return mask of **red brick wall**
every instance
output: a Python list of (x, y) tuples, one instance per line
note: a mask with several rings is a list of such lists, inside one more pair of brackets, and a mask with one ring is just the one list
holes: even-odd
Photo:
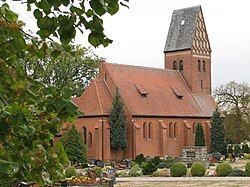
[[(186, 51), (182, 51), (165, 53), (165, 69), (173, 69), (173, 62), (176, 61), (178, 65), (181, 59), (183, 62), (183, 70), (182, 72), (183, 76), (192, 92), (194, 93), (198, 93), (211, 94), (211, 56), (206, 56), (194, 55), (191, 50), (184, 50)], [(198, 60), (200, 60), (201, 64), (201, 71), (198, 70)], [(204, 73), (203, 68), (203, 61), (205, 61), (205, 66), (206, 71)], [(203, 83), (203, 90), (201, 87), (201, 79)]]

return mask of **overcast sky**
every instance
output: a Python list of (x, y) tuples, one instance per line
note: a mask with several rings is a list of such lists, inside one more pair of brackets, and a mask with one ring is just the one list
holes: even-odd
[[(245, 81), (250, 83), (250, 13), (249, 9), (250, 5), (250, 0), (244, 0), (235, 1), (227, 0), (156, 0), (152, 1), (138, 0), (130, 0), (129, 9), (122, 7), (118, 14), (111, 16), (104, 16), (104, 25), (107, 36), (114, 40), (113, 44), (105, 48), (101, 47), (94, 50), (97, 55), (106, 58), (107, 62), (162, 68), (164, 67), (164, 55), (163, 51), (167, 36), (173, 10), (198, 5), (202, 5), (203, 12), (210, 42), (212, 49), (212, 76), (213, 88), (223, 83), (226, 83), (233, 80), (239, 82)], [(36, 25), (35, 21), (31, 19), (32, 15), (27, 15), (26, 8), (18, 3), (11, 2), (13, 8), (19, 12), (21, 19), (27, 22), (27, 27), (34, 30)], [(79, 34), (74, 42), (85, 46), (89, 46), (86, 37)]]

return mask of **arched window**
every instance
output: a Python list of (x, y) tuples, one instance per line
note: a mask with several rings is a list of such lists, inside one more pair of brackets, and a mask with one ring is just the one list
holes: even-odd
[(84, 144), (87, 144), (87, 129), (84, 125), (83, 127), (83, 136)]
[(172, 121), (169, 125), (169, 138), (172, 139), (173, 139), (173, 125)]
[(199, 59), (198, 62), (198, 71), (201, 72), (201, 63)]
[(183, 71), (183, 62), (184, 61), (180, 60), (179, 65), (179, 71)]
[(152, 139), (153, 135), (153, 126), (151, 121), (149, 124), (148, 133), (149, 140), (150, 139)]
[(195, 134), (196, 128), (196, 123), (193, 123), (193, 134)]
[(178, 124), (176, 122), (174, 125), (174, 138), (178, 138)]
[(92, 134), (93, 133), (89, 132), (89, 147), (93, 146), (92, 145)]
[(143, 138), (146, 139), (147, 137), (147, 124), (148, 123), (144, 122), (143, 127)]
[(203, 81), (201, 79), (201, 89), (203, 89)]
[(206, 72), (206, 64), (204, 59), (203, 62), (203, 71)]
[(177, 62), (175, 60), (173, 63), (173, 70), (177, 70)]

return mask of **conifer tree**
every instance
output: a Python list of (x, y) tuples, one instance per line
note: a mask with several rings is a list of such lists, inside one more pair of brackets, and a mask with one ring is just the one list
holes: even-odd
[(123, 150), (127, 148), (126, 129), (126, 122), (124, 109), (124, 105), (119, 92), (118, 88), (116, 88), (116, 93), (113, 99), (110, 115), (110, 142), (111, 148), (117, 152), (119, 150)]
[(212, 115), (211, 122), (210, 138), (211, 142), (211, 152), (219, 152), (222, 154), (226, 154), (227, 147), (225, 139), (225, 131), (223, 123), (223, 121), (217, 108), (213, 113)]
[(74, 163), (86, 163), (87, 161), (87, 152), (86, 147), (83, 143), (83, 140), (81, 135), (77, 130), (75, 126), (76, 125), (72, 125), (70, 129), (63, 135), (62, 140), (62, 141), (65, 151), (67, 154), (69, 160)]
[(204, 131), (202, 126), (199, 122), (196, 127), (195, 136), (195, 146), (205, 146), (205, 144)]

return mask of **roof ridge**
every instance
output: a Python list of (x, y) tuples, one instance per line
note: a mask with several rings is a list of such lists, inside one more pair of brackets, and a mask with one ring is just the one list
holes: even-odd
[(177, 11), (189, 9), (200, 8), (201, 8), (201, 5), (194, 5), (196, 6), (192, 6), (184, 8), (176, 9), (172, 11)]
[(134, 68), (150, 69), (155, 70), (164, 71), (168, 72), (166, 71), (172, 72), (176, 72), (176, 70), (168, 69), (154, 67), (142, 66), (135, 65), (125, 64), (121, 64), (115, 63), (105, 62), (104, 64), (116, 66), (122, 66)]

